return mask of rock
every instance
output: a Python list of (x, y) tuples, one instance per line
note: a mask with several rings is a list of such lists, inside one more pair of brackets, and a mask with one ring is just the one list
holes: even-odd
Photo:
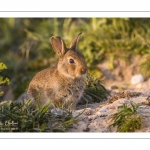
[(65, 113), (62, 109), (58, 108), (53, 108), (51, 111), (51, 113), (55, 116), (61, 115), (61, 116), (65, 114)]
[(73, 128), (70, 129), (69, 132), (87, 132), (91, 130), (88, 128), (88, 124), (86, 122), (80, 121), (78, 123), (73, 125)]
[(91, 108), (86, 108), (85, 112), (83, 112), (87, 115), (92, 115), (93, 111)]
[(137, 74), (133, 76), (132, 75), (131, 82), (132, 85), (142, 83), (144, 81), (144, 77), (140, 74)]
[(97, 118), (99, 116), (95, 115), (92, 115), (88, 116), (89, 121), (90, 120), (93, 120)]
[(99, 110), (101, 112), (106, 112), (108, 109), (108, 107), (104, 107)]

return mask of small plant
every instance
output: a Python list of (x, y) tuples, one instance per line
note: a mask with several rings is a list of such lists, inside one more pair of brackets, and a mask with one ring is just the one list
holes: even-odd
[(105, 87), (101, 84), (101, 80), (98, 78), (96, 78), (88, 74), (86, 80), (86, 87), (83, 94), (82, 99), (82, 101), (85, 101), (89, 103), (98, 102), (100, 102), (106, 100), (107, 96), (109, 92), (110, 91), (107, 91)]
[[(3, 91), (1, 91), (1, 85), (8, 84), (10, 83), (9, 79), (7, 78), (4, 79), (1, 75), (0, 78), (0, 96), (4, 95), (3, 94)], [(0, 72), (5, 69), (7, 69), (7, 67), (4, 63), (0, 62)]]
[(72, 126), (72, 124), (76, 121), (78, 116), (74, 117), (72, 116), (72, 112), (67, 110), (62, 110), (63, 113), (52, 113), (52, 110), (50, 109), (49, 108), (51, 104), (52, 103), (48, 103), (47, 105), (42, 106), (39, 104), (37, 104), (36, 108), (35, 106), (33, 107), (31, 99), (26, 101), (24, 101), (21, 103), (14, 101), (6, 101), (2, 103), (0, 103), (0, 132), (63, 132), (65, 131)]
[(146, 54), (145, 53), (145, 57), (144, 55), (141, 61), (141, 62), (140, 66), (141, 64), (140, 70), (141, 72), (144, 76), (145, 77), (147, 78), (150, 77), (150, 70), (149, 72), (150, 68), (150, 52)]
[(110, 127), (112, 126), (114, 126), (112, 127), (117, 126), (117, 132), (134, 132), (139, 129), (140, 129), (141, 125), (141, 116), (139, 116), (137, 112), (138, 106), (138, 105), (131, 103), (131, 106), (129, 107), (128, 108), (127, 104), (123, 104), (123, 107), (118, 111), (120, 112), (115, 113), (112, 117), (113, 121), (114, 120), (112, 124), (111, 123)]

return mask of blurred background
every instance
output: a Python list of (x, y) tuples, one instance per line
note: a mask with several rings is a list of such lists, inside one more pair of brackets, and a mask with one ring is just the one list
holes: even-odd
[(6, 64), (8, 69), (1, 72), (0, 73), (5, 79), (7, 76), (10, 80), (10, 85), (2, 87), (5, 94), (0, 98), (11, 99), (17, 99), (26, 89), (33, 76), (39, 71), (48, 67), (55, 66), (58, 60), (58, 56), (54, 52), (50, 43), (50, 37), (54, 35), (62, 37), (68, 48), (73, 38), (82, 31), (82, 35), (78, 47), (80, 51), (84, 54), (89, 69), (89, 73), (98, 78), (104, 78), (104, 86), (109, 80), (108, 85), (115, 81), (121, 82), (122, 80), (128, 84), (131, 77), (135, 74), (141, 73), (147, 81), (150, 76), (150, 18), (0, 18), (0, 61)]

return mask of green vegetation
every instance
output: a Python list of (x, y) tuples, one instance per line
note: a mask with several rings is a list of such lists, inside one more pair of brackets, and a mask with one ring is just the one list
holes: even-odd
[(109, 93), (110, 92), (106, 90), (106, 89), (101, 83), (102, 80), (101, 80), (98, 78), (92, 76), (88, 74), (86, 80), (86, 87), (85, 89), (80, 103), (88, 103), (101, 102), (105, 100), (106, 100), (107, 97)]
[(33, 76), (39, 71), (48, 67), (56, 65), (58, 57), (53, 50), (49, 40), (51, 36), (56, 35), (61, 36), (69, 48), (70, 41), (79, 33), (82, 32), (82, 36), (79, 43), (79, 48), (85, 56), (86, 61), (88, 65), (89, 71), (93, 73), (95, 77), (101, 77), (102, 73), (97, 68), (97, 64), (102, 62), (106, 59), (109, 63), (110, 69), (114, 69), (114, 60), (119, 59), (124, 60), (127, 64), (131, 63), (132, 58), (138, 55), (141, 66), (141, 73), (146, 77), (150, 77), (150, 70), (149, 72), (150, 65), (149, 61), (150, 51), (150, 18), (0, 18), (0, 24), (1, 22), (0, 31), (0, 60), (6, 64), (10, 68), (1, 74), (5, 77), (8, 77), (11, 81), (11, 85), (16, 99), (20, 94), (24, 92)]
[[(3, 91), (1, 90), (1, 86), (5, 84), (9, 84), (10, 82), (8, 78), (5, 78), (4, 80), (3, 76), (0, 76), (0, 96), (4, 95), (3, 94)], [(5, 69), (7, 69), (7, 67), (4, 63), (0, 62), (0, 72)]]
[(63, 110), (62, 109), (63, 113), (59, 113), (57, 114), (52, 112), (50, 108), (51, 103), (41, 107), (38, 103), (36, 107), (33, 107), (33, 106), (31, 102), (33, 101), (29, 100), (22, 103), (21, 103), (13, 101), (6, 101), (2, 103), (0, 103), (0, 132), (63, 132), (70, 128), (74, 122), (76, 122), (78, 116), (74, 117), (72, 116), (72, 112), (68, 110)]
[(113, 122), (110, 126), (110, 127), (112, 126), (114, 126), (112, 127), (117, 126), (117, 132), (134, 132), (139, 129), (140, 129), (142, 123), (141, 122), (141, 116), (137, 114), (138, 105), (136, 104), (131, 103), (131, 106), (130, 107), (125, 104), (123, 104), (123, 107), (118, 111), (120, 112), (115, 113), (112, 117), (114, 121)]

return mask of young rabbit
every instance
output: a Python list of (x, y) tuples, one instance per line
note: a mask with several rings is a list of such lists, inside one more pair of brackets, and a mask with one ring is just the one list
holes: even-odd
[(57, 67), (49, 68), (46, 69), (36, 74), (33, 78), (28, 87), (27, 92), (27, 96), (28, 98), (32, 98), (34, 99), (34, 103), (37, 103), (38, 99), (38, 95), (40, 95), (39, 102), (40, 100), (41, 105), (47, 104), (48, 102), (52, 101), (55, 107), (63, 107), (71, 109), (75, 109), (77, 103), (80, 99), (84, 90), (85, 86), (85, 80), (87, 72), (87, 66), (83, 56), (77, 49), (78, 42), (81, 35), (81, 33), (75, 37), (71, 43), (70, 48), (66, 48), (64, 41), (59, 37), (57, 36), (52, 36), (51, 39), (51, 43), (54, 50), (59, 56), (59, 59)]

